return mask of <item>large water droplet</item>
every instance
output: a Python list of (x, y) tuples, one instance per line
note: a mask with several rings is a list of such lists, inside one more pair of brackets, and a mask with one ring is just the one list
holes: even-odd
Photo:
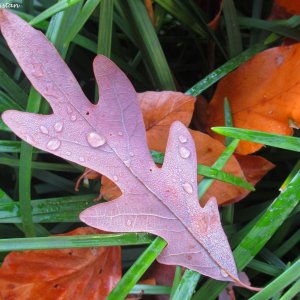
[(40, 126), (40, 131), (44, 134), (48, 134), (49, 133), (47, 128), (44, 126)]
[(102, 136), (95, 132), (90, 132), (87, 136), (87, 140), (90, 145), (91, 146), (95, 148), (96, 148), (105, 144), (106, 143), (106, 139)]
[(182, 189), (183, 187), (184, 191), (188, 193), (188, 194), (192, 194), (193, 192), (193, 188), (191, 184), (186, 182), (187, 183), (182, 184)]
[(221, 269), (221, 271), (220, 272), (223, 277), (228, 277), (228, 274), (224, 271), (226, 270)]
[(61, 122), (57, 122), (56, 124), (55, 122), (54, 128), (56, 132), (61, 132), (63, 129), (63, 123)]
[(77, 117), (75, 114), (73, 116), (72, 114), (70, 118), (71, 120), (72, 121), (76, 121)]
[(179, 152), (181, 157), (186, 159), (187, 158), (189, 157), (191, 153), (190, 150), (185, 147), (180, 147)]
[(57, 139), (53, 139), (51, 140), (47, 143), (47, 147), (48, 149), (53, 151), (57, 150), (60, 146), (61, 145), (61, 141)]
[(114, 175), (113, 178), (113, 179), (115, 182), (118, 181), (118, 176)]
[(186, 136), (180, 135), (179, 137), (179, 141), (182, 143), (186, 143), (188, 140)]

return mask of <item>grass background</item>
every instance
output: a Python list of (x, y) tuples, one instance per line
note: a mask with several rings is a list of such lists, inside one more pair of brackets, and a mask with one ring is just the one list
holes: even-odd
[[(59, 1), (41, 0), (13, 1), (21, 6), (13, 11), (45, 33), (64, 58), (79, 81), (86, 95), (92, 100), (98, 98), (91, 66), (93, 58), (100, 53), (112, 58), (127, 74), (138, 91), (153, 90), (179, 90), (195, 96), (202, 93), (209, 98), (213, 93), (216, 82), (255, 54), (267, 48), (281, 43), (283, 36), (300, 40), (299, 16), (276, 22), (266, 20), (272, 6), (272, 1), (241, 1), (225, 0), (218, 30), (214, 32), (206, 25), (217, 12), (212, 1), (206, 1), (212, 4), (204, 9), (197, 0), (153, 0), (153, 21), (150, 16), (143, 0), (63, 0)], [(188, 269), (181, 278), (178, 267), (173, 285), (169, 287), (145, 285), (141, 287), (137, 282), (166, 244), (162, 239), (146, 234), (124, 234), (101, 236), (95, 241), (85, 237), (58, 237), (49, 241), (48, 235), (65, 232), (79, 226), (78, 213), (85, 208), (93, 204), (92, 200), (97, 194), (100, 183), (90, 182), (90, 187), (83, 187), (75, 194), (74, 185), (83, 168), (40, 151), (17, 139), (0, 119), (0, 260), (11, 250), (54, 248), (104, 245), (123, 245), (123, 270), (125, 275), (108, 299), (122, 299), (130, 292), (139, 294), (142, 287), (145, 294), (172, 294), (172, 299), (214, 299), (226, 287), (225, 283), (206, 278)], [(258, 294), (237, 287), (237, 299), (299, 299), (300, 279), (299, 242), (300, 238), (299, 219), (300, 179), (298, 159), (298, 153), (279, 148), (285, 148), (295, 142), (278, 136), (273, 144), (259, 153), (278, 166), (259, 183), (256, 190), (241, 202), (221, 209), (222, 221), (234, 253), (238, 268), (247, 272), (253, 285), (266, 287)], [(30, 85), (1, 37), (0, 39), (0, 112), (10, 109), (14, 109), (45, 113), (49, 112), (49, 106)], [(236, 145), (235, 139), (213, 167), (220, 170)], [(268, 145), (268, 137), (243, 131), (239, 137), (252, 140), (261, 137)], [(199, 184), (202, 192), (212, 180), (207, 178)], [(158, 153), (152, 153), (157, 160), (162, 159)], [(278, 191), (284, 182), (284, 190)]]

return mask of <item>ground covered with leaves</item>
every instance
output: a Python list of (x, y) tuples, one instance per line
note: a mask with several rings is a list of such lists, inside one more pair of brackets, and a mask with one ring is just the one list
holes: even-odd
[(0, 294), (3, 299), (228, 299), (297, 299), (300, 290), (299, 231), (300, 179), (298, 157), (300, 141), (297, 135), (300, 122), (300, 30), (300, 5), (286, 1), (236, 1), (118, 0), (24, 1), (13, 4), (5, 3), (0, 11), (0, 107), (2, 115), (0, 122), (0, 255), (2, 263), (0, 270)]

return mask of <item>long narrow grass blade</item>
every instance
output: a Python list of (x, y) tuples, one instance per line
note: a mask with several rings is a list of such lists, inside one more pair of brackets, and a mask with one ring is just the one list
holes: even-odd
[(74, 5), (80, 1), (82, 0), (62, 0), (45, 10), (44, 11), (29, 22), (32, 25), (34, 25), (42, 21), (43, 21), (59, 12), (60, 12)]
[[(223, 168), (232, 155), (238, 145), (239, 141), (240, 140), (233, 140), (227, 147), (225, 150), (218, 159), (213, 165), (212, 167), (219, 170)], [(213, 182), (213, 179), (207, 178), (203, 178), (201, 182), (198, 185), (198, 198), (201, 199), (202, 197)]]
[(228, 47), (229, 57), (233, 57), (237, 55), (242, 52), (242, 41), (237, 19), (237, 15), (235, 7), (234, 2), (233, 0), (224, 0), (223, 5), (223, 11), (227, 33)]
[(26, 102), (25, 102), (28, 97), (28, 96), (20, 87), (17, 83), (6, 74), (4, 70), (0, 68), (0, 87), (13, 99), (19, 104), (17, 105), (21, 105), (22, 111), (26, 104)]
[(250, 300), (262, 300), (269, 299), (274, 296), (280, 291), (290, 284), (296, 280), (300, 278), (300, 258), (298, 261), (288, 268), (288, 269), (275, 279), (261, 291), (249, 299)]
[(186, 270), (174, 295), (172, 299), (173, 300), (187, 300), (191, 299), (192, 296), (199, 280), (201, 275), (198, 273), (191, 270)]
[(174, 90), (176, 89), (172, 74), (169, 67), (161, 46), (154, 28), (152, 24), (146, 9), (144, 5), (141, 1), (132, 0), (128, 0), (128, 3), (134, 24), (136, 29), (138, 33), (138, 38), (140, 46), (140, 51), (141, 51), (146, 62), (149, 67), (156, 82), (158, 88), (166, 90)]
[(87, 0), (83, 7), (82, 8), (76, 20), (76, 22), (70, 29), (70, 30), (67, 35), (66, 39), (66, 43), (70, 43), (72, 41), (82, 28), (86, 22), (92, 14), (100, 2), (102, 0)]
[[(149, 234), (135, 233), (130, 233), (126, 234), (98, 234), (90, 235), (68, 236), (53, 236), (49, 237), (29, 238), (22, 238), (0, 239), (0, 251), (13, 251), (28, 250), (35, 249), (33, 250), (46, 249), (55, 249), (80, 248), (106, 246), (138, 245), (148, 244), (153, 241), (153, 236)], [(119, 298), (113, 298), (116, 299), (121, 299)]]
[(102, 0), (100, 6), (99, 28), (98, 35), (98, 43), (97, 52), (98, 54), (102, 54), (108, 57), (111, 57), (112, 32), (113, 20), (113, 18), (114, 0)]
[(300, 138), (277, 134), (268, 133), (259, 131), (243, 129), (239, 128), (217, 127), (210, 128), (217, 133), (223, 135), (243, 140), (254, 142), (271, 146), (278, 148), (295, 151), (300, 152)]
[(170, 293), (171, 288), (168, 286), (152, 285), (140, 284), (136, 284), (132, 289), (130, 292), (130, 294), (136, 294), (140, 295), (141, 293), (144, 295), (169, 295)]
[(142, 254), (125, 274), (107, 298), (107, 300), (124, 299), (128, 294), (133, 287), (138, 281), (160, 253), (167, 244), (161, 237), (157, 237)]

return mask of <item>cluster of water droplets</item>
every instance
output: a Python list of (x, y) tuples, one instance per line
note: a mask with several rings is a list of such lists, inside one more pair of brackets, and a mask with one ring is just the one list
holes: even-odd
[[(53, 138), (49, 140), (47, 144), (47, 148), (52, 151), (53, 151), (57, 150), (60, 146), (61, 145), (61, 141), (60, 140), (56, 138)], [(62, 123), (64, 122), (56, 122), (53, 127), (55, 131), (55, 132), (59, 133), (63, 131), (64, 124)], [(40, 132), (46, 135), (49, 135), (49, 130), (46, 126), (42, 125), (39, 128)]]
[[(179, 154), (183, 159), (187, 159), (191, 156), (191, 152), (186, 146), (182, 145), (179, 148)], [(186, 182), (182, 184), (182, 187), (185, 192), (191, 195), (194, 191), (193, 186), (188, 182)], [(188, 142), (188, 138), (186, 136), (182, 135), (181, 134), (178, 138), (180, 143), (183, 144), (187, 143)]]

